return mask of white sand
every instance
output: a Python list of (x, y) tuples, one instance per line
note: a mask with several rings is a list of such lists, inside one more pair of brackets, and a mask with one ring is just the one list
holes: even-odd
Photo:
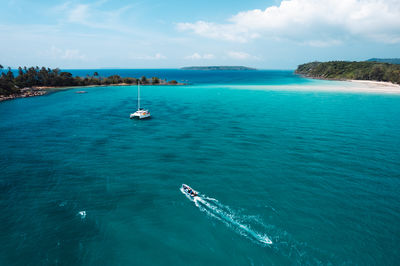
[(400, 94), (400, 85), (395, 84), (388, 82), (383, 82), (363, 80), (351, 80), (347, 81), (325, 81), (319, 85), (318, 83), (314, 84), (312, 83), (308, 85), (262, 85), (232, 86), (239, 89), (262, 90), (285, 91), (316, 91), (331, 92), (354, 93), (364, 93), (387, 94)]

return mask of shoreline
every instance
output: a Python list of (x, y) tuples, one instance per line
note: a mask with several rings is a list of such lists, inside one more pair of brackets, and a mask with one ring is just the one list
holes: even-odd
[[(337, 79), (318, 77), (313, 77), (301, 74), (298, 75), (303, 76), (301, 77), (317, 80), (340, 82), (347, 83), (347, 85), (353, 84), (345, 88), (340, 88), (336, 85), (327, 85), (335, 89), (331, 91), (346, 92), (354, 92), (375, 93), (396, 94), (400, 94), (400, 84), (398, 84), (386, 81), (366, 80), (344, 79)], [(325, 89), (322, 89), (322, 91), (329, 91)], [(354, 86), (357, 84), (362, 86)]]
[(367, 80), (346, 79), (345, 78), (341, 79), (337, 78), (333, 78), (315, 77), (297, 73), (294, 73), (304, 78), (312, 79), (317, 80), (336, 81), (357, 82), (355, 83), (367, 83), (380, 84), (384, 84), (391, 85), (400, 86), (400, 84), (395, 83), (388, 81)]
[(232, 86), (238, 89), (260, 90), (281, 91), (313, 92), (325, 92), (348, 93), (381, 94), (400, 95), (400, 85), (387, 82), (374, 81), (366, 80), (327, 80), (330, 81), (335, 81), (330, 84), (305, 84), (271, 85), (254, 85)]
[[(316, 78), (304, 76), (304, 77), (319, 80), (333, 81), (337, 83), (327, 84), (322, 84), (298, 85), (294, 84), (286, 85), (246, 85), (246, 89), (263, 90), (287, 91), (330, 92), (355, 93), (393, 94), (400, 95), (400, 85), (390, 82), (366, 80), (344, 80), (332, 79)], [(118, 86), (135, 86), (135, 84), (119, 83), (118, 84), (100, 85), (74, 86), (60, 87), (38, 86), (22, 89), (22, 94), (14, 94), (6, 96), (0, 96), (0, 102), (20, 98), (36, 97), (46, 95), (49, 93), (61, 90), (65, 90), (81, 88)], [(169, 84), (165, 83), (163, 84), (144, 84), (141, 86), (176, 86), (189, 85), (185, 83)], [(235, 88), (244, 87), (241, 85), (229, 85)]]
[(45, 95), (49, 92), (47, 90), (41, 89), (35, 89), (29, 88), (29, 90), (27, 90), (19, 94), (13, 94), (5, 96), (4, 95), (0, 95), (0, 102), (9, 100), (13, 100), (19, 98), (24, 98), (41, 96)]
[(393, 87), (399, 87), (400, 89), (400, 84), (393, 83), (391, 82), (383, 81), (365, 80), (342, 80), (345, 81), (357, 83), (359, 83), (367, 85), (376, 85), (388, 87), (392, 86)]
[[(17, 99), (20, 98), (24, 98), (41, 96), (46, 95), (51, 92), (55, 92), (61, 90), (65, 90), (81, 88), (100, 87), (123, 86), (136, 86), (136, 84), (119, 83), (117, 84), (111, 84), (105, 85), (107, 84), (97, 85), (75, 86), (58, 87), (46, 86), (37, 86), (30, 88), (26, 88), (22, 89), (20, 94), (12, 94), (7, 96), (1, 95), (0, 96), (0, 102), (4, 101)], [(166, 83), (162, 83), (160, 84), (143, 84), (140, 86), (180, 86), (187, 85), (189, 84), (183, 83), (170, 84)]]

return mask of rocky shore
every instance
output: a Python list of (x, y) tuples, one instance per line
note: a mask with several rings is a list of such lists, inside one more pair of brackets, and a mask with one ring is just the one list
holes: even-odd
[(23, 98), (37, 96), (41, 96), (46, 94), (48, 92), (44, 89), (40, 88), (24, 88), (19, 91), (21, 92), (17, 94), (5, 95), (0, 95), (0, 102), (2, 101), (15, 99), (18, 98)]
[[(24, 98), (28, 97), (41, 96), (46, 94), (50, 91), (62, 90), (69, 89), (73, 89), (78, 88), (78, 86), (66, 87), (61, 87), (41, 86), (36, 86), (38, 87), (28, 88), (24, 88), (20, 90), (20, 93), (16, 93), (8, 95), (0, 95), (0, 101), (10, 100), (18, 98)], [(162, 81), (158, 84), (144, 84), (141, 86), (152, 86), (156, 85), (161, 86), (177, 86), (188, 85), (185, 83), (181, 83), (173, 81), (171, 82), (165, 82)], [(111, 84), (95, 85), (79, 86), (79, 88), (96, 87), (119, 86), (135, 86), (135, 84), (121, 83), (117, 83), (119, 84)]]

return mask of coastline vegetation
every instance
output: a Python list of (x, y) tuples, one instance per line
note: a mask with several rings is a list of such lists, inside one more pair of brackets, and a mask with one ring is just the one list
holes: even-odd
[(19, 67), (16, 77), (10, 67), (6, 72), (1, 64), (0, 66), (0, 96), (9, 96), (8, 98), (35, 96), (44, 94), (44, 92), (39, 93), (38, 91), (47, 88), (63, 87), (90, 86), (123, 85), (137, 84), (139, 80), (144, 85), (180, 85), (177, 81), (173, 80), (168, 82), (157, 77), (153, 77), (149, 79), (144, 76), (140, 78), (126, 77), (122, 77), (118, 75), (114, 75), (107, 77), (102, 77), (95, 71), (92, 76), (87, 75), (86, 77), (73, 76), (70, 72), (61, 71), (59, 68), (53, 69), (42, 67), (43, 68), (35, 67)]
[(344, 61), (331, 61), (329, 62), (313, 62), (299, 65), (295, 72), (295, 73), (303, 75), (307, 77), (323, 79), (348, 80), (367, 80), (391, 82), (393, 83), (400, 84), (400, 65), (373, 61), (352, 62)]

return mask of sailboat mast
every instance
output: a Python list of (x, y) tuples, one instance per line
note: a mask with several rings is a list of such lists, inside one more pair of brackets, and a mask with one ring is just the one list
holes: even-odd
[(138, 81), (138, 110), (140, 110), (140, 81)]

